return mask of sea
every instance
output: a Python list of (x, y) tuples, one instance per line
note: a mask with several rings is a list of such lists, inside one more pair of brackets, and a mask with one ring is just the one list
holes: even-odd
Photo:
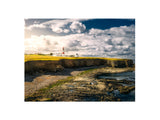
[(128, 80), (135, 81), (135, 71), (131, 72), (127, 72), (119, 73), (107, 73), (97, 77), (100, 79), (112, 79), (121, 80), (125, 80), (123, 79)]
[[(98, 79), (109, 79), (124, 80), (135, 81), (135, 71), (131, 72), (127, 72), (119, 73), (109, 73), (98, 76)], [(135, 90), (134, 90), (127, 94), (119, 94), (121, 93), (117, 90), (113, 90), (113, 92), (111, 93), (113, 93), (115, 97), (117, 97), (121, 99), (121, 101), (135, 101)]]

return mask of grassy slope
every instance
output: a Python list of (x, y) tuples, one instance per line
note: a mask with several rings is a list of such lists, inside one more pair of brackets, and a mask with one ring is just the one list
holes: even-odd
[(66, 57), (56, 56), (42, 55), (25, 55), (25, 59), (24, 60), (25, 62), (30, 61), (43, 60), (41, 61), (50, 60), (54, 60), (69, 59), (99, 59), (114, 60), (124, 60), (126, 59), (114, 58), (109, 58), (95, 57)]

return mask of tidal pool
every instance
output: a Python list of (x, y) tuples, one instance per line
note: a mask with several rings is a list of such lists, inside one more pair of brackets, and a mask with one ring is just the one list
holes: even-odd
[[(131, 72), (127, 72), (119, 73), (108, 73), (102, 74), (97, 76), (98, 79), (111, 80), (109, 79), (116, 80), (124, 80), (131, 81), (135, 81), (135, 71)], [(111, 92), (107, 92), (108, 95), (112, 94), (115, 98), (116, 97), (120, 98), (121, 101), (135, 101), (135, 90), (133, 90), (130, 92), (126, 94), (119, 93), (121, 92), (118, 90), (114, 90)], [(130, 84), (122, 83), (118, 83), (124, 86), (134, 86), (135, 84), (136, 83)]]

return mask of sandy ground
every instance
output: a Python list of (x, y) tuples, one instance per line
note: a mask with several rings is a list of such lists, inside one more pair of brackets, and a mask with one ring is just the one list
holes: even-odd
[(75, 76), (80, 73), (86, 70), (96, 68), (100, 68), (105, 66), (92, 66), (94, 67), (90, 67), (76, 68), (65, 68), (63, 71), (54, 73), (50, 72), (44, 73), (36, 73), (32, 75), (26, 74), (25, 75), (25, 96), (27, 96), (33, 94), (35, 91), (45, 87), (46, 86), (47, 86), (59, 80), (64, 79), (70, 76)]

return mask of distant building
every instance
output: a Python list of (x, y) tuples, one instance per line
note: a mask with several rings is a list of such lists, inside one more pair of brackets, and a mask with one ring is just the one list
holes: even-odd
[(53, 56), (58, 56), (71, 57), (79, 57), (78, 53), (75, 54), (77, 55), (69, 55), (65, 54), (65, 50), (63, 46), (61, 50), (55, 49), (53, 50), (55, 51), (49, 54)]

